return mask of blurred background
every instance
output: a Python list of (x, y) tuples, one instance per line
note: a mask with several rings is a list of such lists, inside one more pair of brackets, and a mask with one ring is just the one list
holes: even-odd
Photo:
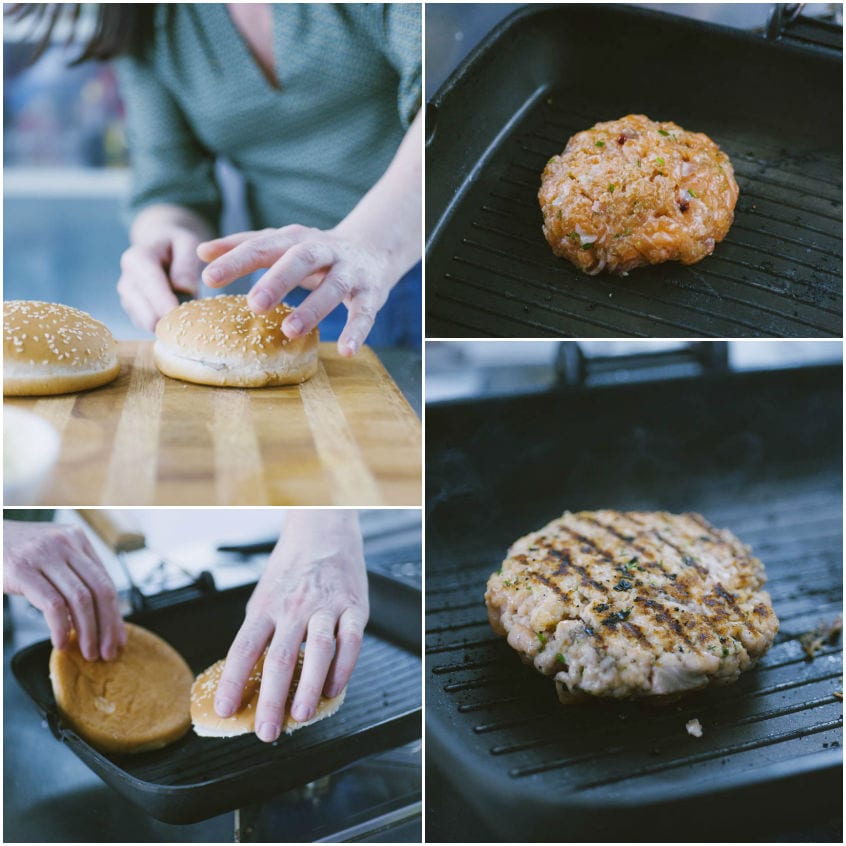
[(646, 380), (694, 377), (704, 372), (724, 370), (738, 371), (797, 368), (812, 365), (842, 362), (842, 346), (840, 341), (733, 341), (695, 342), (673, 341), (590, 341), (568, 342), (539, 340), (535, 341), (427, 341), (426, 378), (426, 404), (485, 397), (537, 393), (574, 385), (596, 385)]
[[(425, 81), (425, 96), (428, 101), (462, 60), (499, 22), (527, 4), (505, 3), (426, 3), (424, 9), (426, 26), (425, 49), (426, 70)], [(705, 3), (697, 4), (675, 3), (645, 3), (637, 5), (670, 13), (743, 29), (764, 31), (774, 3)], [(832, 17), (842, 24), (842, 3), (809, 4), (801, 4), (803, 16)], [(800, 4), (779, 4), (793, 7)]]
[[(129, 157), (124, 130), (124, 110), (113, 69), (109, 63), (89, 62), (69, 68), (79, 49), (66, 44), (68, 29), (60, 24), (54, 33), (52, 44), (34, 65), (29, 63), (37, 39), (30, 21), (19, 23), (4, 17), (3, 35), (4, 191), (4, 299), (36, 299), (61, 302), (80, 308), (106, 323), (119, 340), (151, 337), (134, 327), (121, 308), (116, 292), (120, 254), (128, 247), (127, 222), (122, 201), (129, 191)], [(419, 264), (396, 287), (368, 339), (418, 413), (420, 404), (421, 269)], [(226, 161), (218, 161), (217, 176), (225, 196), (221, 232), (250, 229), (241, 200), (241, 178)], [(337, 339), (347, 312), (341, 306), (320, 324), (324, 340)], [(82, 41), (92, 26), (84, 6), (76, 41)], [(248, 277), (228, 287), (227, 293), (246, 293), (255, 277)]]

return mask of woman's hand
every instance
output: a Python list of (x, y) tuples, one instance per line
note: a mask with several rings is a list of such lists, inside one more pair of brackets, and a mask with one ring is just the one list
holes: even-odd
[(215, 711), (224, 718), (238, 710), (246, 680), (268, 643), (255, 720), (257, 737), (270, 743), (278, 737), (287, 706), (288, 692), (302, 644), (306, 640), (303, 668), (290, 713), (295, 720), (305, 722), (313, 716), (321, 694), (333, 698), (345, 688), (357, 660), (369, 611), (366, 570), (357, 515), (350, 510), (289, 511), (285, 529), (247, 606), (245, 619), (229, 650), (215, 700)]
[(121, 274), (117, 286), (122, 305), (134, 324), (141, 329), (153, 332), (159, 319), (178, 305), (177, 292), (197, 296), (202, 263), (197, 256), (197, 247), (210, 231), (204, 222), (190, 211), (179, 207), (159, 205), (145, 208), (134, 221), (130, 235), (131, 245), (121, 256)]
[(50, 629), (52, 645), (60, 650), (68, 644), (71, 628), (76, 630), (82, 655), (88, 660), (113, 660), (127, 640), (115, 586), (83, 531), (76, 527), (46, 523), (4, 521), (4, 593), (21, 595), (42, 612)]
[(385, 250), (356, 238), (344, 236), (342, 227), (327, 231), (292, 225), (277, 229), (238, 233), (201, 244), (198, 256), (210, 263), (203, 273), (203, 280), (209, 287), (222, 287), (259, 268), (270, 268), (249, 292), (248, 303), (255, 313), (266, 313), (296, 287), (304, 287), (313, 291), (282, 324), (282, 330), (292, 339), (308, 333), (339, 304), (344, 303), (349, 311), (345, 327), (338, 341), (338, 351), (345, 356), (353, 356), (365, 341), (377, 314), (397, 280), (390, 257)]
[(283, 323), (282, 329), (290, 338), (305, 334), (341, 302), (349, 309), (346, 325), (337, 343), (342, 356), (353, 356), (363, 344), (378, 313), (396, 282), (415, 264), (421, 255), (422, 201), (422, 117), (418, 114), (405, 136), (389, 168), (352, 211), (333, 229), (324, 231), (296, 225), (235, 234), (199, 245), (198, 256), (209, 263), (202, 276), (209, 287), (222, 288), (244, 275), (260, 268), (269, 268), (249, 293), (248, 304), (257, 314), (268, 311), (296, 286), (304, 287), (313, 291)]

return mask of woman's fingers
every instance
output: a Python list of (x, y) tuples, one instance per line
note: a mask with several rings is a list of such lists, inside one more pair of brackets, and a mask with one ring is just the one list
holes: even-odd
[(177, 306), (178, 302), (163, 266), (163, 257), (141, 246), (132, 246), (124, 252), (121, 258), (121, 275), (117, 287), (123, 306), (136, 325), (149, 331), (153, 331), (159, 318)]
[(238, 244), (211, 262), (203, 272), (203, 280), (209, 287), (223, 287), (245, 275), (261, 268), (267, 268), (274, 264), (285, 252), (299, 240), (293, 233), (286, 234), (286, 229), (269, 231), (265, 234), (259, 234)]
[(297, 665), (303, 636), (302, 626), (284, 629), (277, 628), (265, 657), (261, 686), (255, 717), (256, 734), (261, 741), (272, 742), (278, 738), (286, 709), (290, 683)]
[(120, 648), (125, 642), (125, 630), (120, 612), (117, 594), (113, 583), (96, 556), (86, 552), (73, 557), (71, 562), (74, 569), (93, 597), (97, 631), (99, 636), (98, 648), (100, 656), (105, 660), (112, 660), (117, 657)]
[(339, 304), (354, 293), (357, 281), (357, 275), (353, 266), (342, 261), (335, 264), (326, 275), (322, 283), (313, 291), (306, 298), (282, 324), (282, 328), (286, 335), (293, 338), (298, 337), (310, 331)]
[(71, 628), (68, 607), (63, 597), (48, 579), (41, 573), (35, 570), (30, 570), (21, 577), (19, 586), (21, 594), (36, 608), (43, 613), (51, 634), (51, 641), (53, 646), (58, 649), (63, 649), (68, 645)]
[(172, 255), (169, 268), (170, 282), (174, 289), (196, 296), (199, 288), (199, 280), (202, 270), (202, 263), (197, 255), (197, 237), (187, 232), (176, 233), (173, 237), (171, 249)]
[(256, 663), (272, 634), (273, 624), (264, 617), (245, 620), (235, 638), (228, 652), (215, 698), (215, 711), (222, 717), (228, 717), (235, 713), (240, 705), (245, 685)]
[(248, 305), (257, 315), (269, 311), (295, 287), (304, 287), (313, 291), (283, 323), (282, 330), (293, 339), (308, 333), (338, 305), (345, 302), (351, 308), (347, 323), (338, 344), (339, 354), (349, 357), (355, 354), (367, 338), (386, 293), (380, 294), (384, 286), (380, 282), (384, 269), (378, 256), (359, 248), (350, 249), (349, 243), (328, 233), (293, 225), (281, 229), (238, 233), (198, 245), (197, 254), (210, 262), (203, 273), (203, 282), (212, 287), (222, 287), (245, 275), (261, 268), (269, 268), (253, 287), (248, 296)]
[(334, 250), (327, 244), (316, 241), (310, 242), (297, 243), (290, 247), (279, 260), (275, 262), (253, 287), (248, 296), (248, 303), (253, 311), (260, 314), (269, 310), (277, 304), (285, 295), (321, 269), (332, 265), (335, 259)]
[(336, 615), (325, 610), (312, 615), (308, 625), (303, 667), (291, 710), (292, 717), (299, 722), (305, 722), (312, 717), (319, 701), (335, 651), (335, 637)]
[(371, 299), (367, 294), (363, 293), (351, 298), (346, 324), (338, 340), (337, 348), (340, 354), (345, 357), (352, 357), (363, 345), (373, 326), (378, 310), (372, 303)]
[(348, 608), (341, 616), (338, 622), (335, 655), (325, 681), (324, 692), (326, 696), (333, 697), (338, 696), (347, 684), (357, 661), (367, 620), (367, 613), (358, 608)]
[(154, 310), (142, 292), (134, 286), (123, 291), (119, 287), (121, 304), (135, 326), (145, 331), (154, 332), (158, 319)]
[(77, 633), (80, 650), (85, 659), (91, 661), (99, 659), (99, 646), (100, 642), (95, 602), (90, 590), (76, 572), (78, 555), (70, 555), (70, 566), (56, 566), (50, 568), (49, 578), (56, 589), (63, 597)]
[(257, 236), (270, 234), (272, 232), (277, 231), (270, 228), (258, 231), (246, 231), (231, 234), (227, 236), (203, 242), (197, 245), (196, 250), (197, 257), (205, 262), (210, 262), (229, 251), (234, 247)]

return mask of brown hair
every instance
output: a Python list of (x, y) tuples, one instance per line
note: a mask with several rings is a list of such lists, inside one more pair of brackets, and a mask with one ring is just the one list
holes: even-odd
[[(92, 5), (96, 10), (96, 19), (93, 33), (82, 46), (82, 53), (70, 63), (76, 65), (89, 60), (107, 60), (138, 49), (152, 32), (156, 4), (98, 3)], [(31, 19), (33, 30), (37, 29), (46, 18), (46, 26), (29, 61), (34, 63), (50, 45), (54, 30), (64, 15), (69, 18), (69, 34), (66, 44), (71, 44), (75, 39), (83, 4), (77, 3), (15, 3), (8, 6), (5, 14), (15, 21)]]

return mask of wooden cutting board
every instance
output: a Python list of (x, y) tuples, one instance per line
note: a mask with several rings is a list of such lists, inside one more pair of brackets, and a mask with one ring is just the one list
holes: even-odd
[(341, 359), (333, 343), (321, 343), (319, 373), (302, 385), (278, 388), (248, 389), (214, 388), (190, 384), (162, 376), (153, 363), (151, 342), (119, 342), (122, 372), (111, 385), (83, 393), (45, 398), (7, 398), (5, 402), (34, 411), (54, 425), (62, 437), (59, 462), (42, 495), (42, 505), (111, 505), (352, 505), (356, 506), (421, 505), (421, 423), (373, 351), (365, 346), (353, 359)]

